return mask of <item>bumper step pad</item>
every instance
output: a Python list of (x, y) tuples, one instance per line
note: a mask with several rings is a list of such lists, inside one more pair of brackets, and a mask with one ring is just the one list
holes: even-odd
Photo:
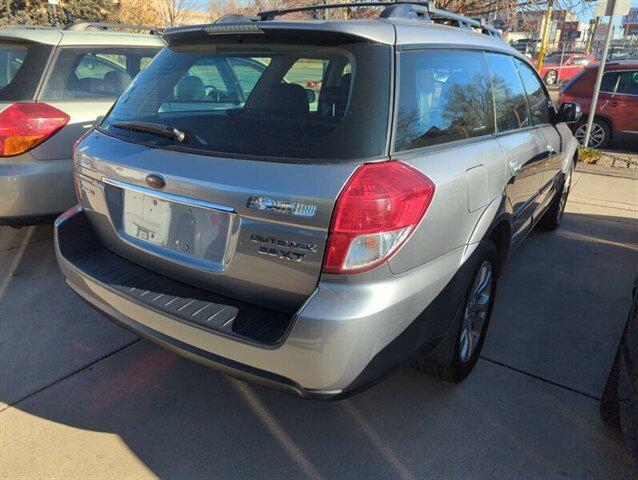
[(65, 259), (83, 273), (136, 301), (184, 322), (206, 329), (223, 333), (253, 342), (269, 345), (274, 345), (282, 339), (292, 320), (292, 315), (263, 308), (231, 299), (179, 282), (146, 269), (107, 250), (92, 233), (84, 215), (80, 214), (61, 225), (58, 231), (58, 240), (60, 251)]

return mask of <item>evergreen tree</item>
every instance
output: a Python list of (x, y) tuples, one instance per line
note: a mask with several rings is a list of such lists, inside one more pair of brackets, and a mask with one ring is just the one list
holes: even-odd
[(115, 16), (117, 5), (113, 0), (61, 0), (56, 9), (57, 15), (53, 16), (53, 10), (46, 0), (0, 0), (0, 24), (56, 25), (61, 26), (70, 22), (103, 22)]

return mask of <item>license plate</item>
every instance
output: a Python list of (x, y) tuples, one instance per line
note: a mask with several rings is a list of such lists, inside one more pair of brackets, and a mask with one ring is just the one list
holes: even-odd
[(176, 252), (190, 259), (197, 259), (214, 264), (223, 264), (230, 228), (230, 213), (181, 202), (161, 199), (133, 189), (124, 189), (122, 222), (124, 234), (144, 248), (159, 250), (163, 253)]
[(124, 208), (123, 223), (125, 233), (135, 238), (149, 242), (157, 245), (164, 246), (168, 245), (171, 220), (171, 207), (169, 202), (149, 196), (143, 194), (132, 190), (124, 190)]

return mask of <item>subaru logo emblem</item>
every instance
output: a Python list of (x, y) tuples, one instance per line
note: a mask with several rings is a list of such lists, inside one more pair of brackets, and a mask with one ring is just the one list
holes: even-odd
[(155, 174), (150, 174), (146, 176), (146, 183), (152, 188), (160, 190), (165, 188), (166, 184), (165, 180), (164, 179), (161, 175)]

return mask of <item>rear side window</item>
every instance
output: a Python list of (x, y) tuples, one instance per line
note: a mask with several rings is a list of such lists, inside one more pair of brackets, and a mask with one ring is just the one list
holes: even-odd
[(13, 41), (2, 39), (0, 43), (0, 101), (18, 101), (33, 100), (37, 87), (44, 72), (52, 47), (35, 43), (27, 42)]
[(399, 151), (412, 149), (490, 134), (494, 132), (493, 104), (489, 76), (482, 52), (433, 50), (418, 51), (402, 53), (400, 59), (400, 78), (399, 103), (395, 143), (395, 150)]
[(620, 76), (620, 72), (605, 72), (602, 79), (601, 84), (600, 91), (607, 93), (615, 93), (617, 88), (618, 82)]
[(520, 77), (515, 67), (513, 59), (509, 56), (500, 54), (493, 54), (489, 53), (486, 55), (491, 76), (493, 93), (495, 102), (496, 120), (498, 131), (503, 132), (531, 126), (531, 116), (524, 88)]
[[(267, 43), (251, 45), (241, 44), (178, 46), (165, 49), (138, 77), (118, 101), (110, 114), (100, 126), (103, 130), (123, 138), (165, 148), (193, 150), (221, 154), (284, 158), (303, 160), (359, 159), (386, 155), (387, 149), (391, 69), (391, 50), (390, 46), (361, 43), (334, 46)], [(144, 122), (171, 126), (185, 132), (185, 140), (180, 142), (121, 127), (121, 122)]]
[(541, 81), (531, 67), (519, 60), (515, 60), (523, 82), (531, 112), (534, 125), (540, 125), (549, 123), (549, 108), (550, 100), (546, 93)]
[(638, 71), (626, 71), (622, 72), (620, 78), (616, 92), (620, 94), (638, 95)]
[(144, 66), (148, 64), (156, 53), (158, 49), (120, 48), (63, 48), (57, 57), (51, 74), (40, 98), (46, 100), (87, 100), (110, 99), (117, 97)]

